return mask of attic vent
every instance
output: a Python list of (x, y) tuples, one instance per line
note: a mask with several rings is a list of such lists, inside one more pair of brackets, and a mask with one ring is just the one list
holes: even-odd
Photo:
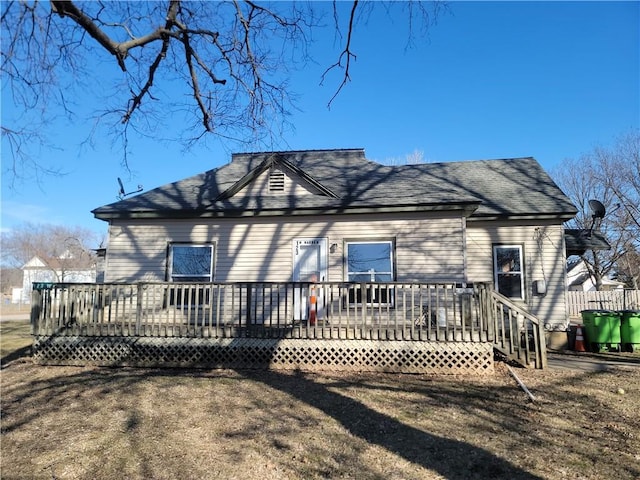
[(273, 193), (280, 192), (284, 192), (285, 188), (285, 175), (282, 171), (275, 170), (270, 172), (269, 179), (269, 192)]

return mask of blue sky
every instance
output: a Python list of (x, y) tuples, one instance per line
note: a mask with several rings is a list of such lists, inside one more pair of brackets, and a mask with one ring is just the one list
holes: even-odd
[[(323, 70), (336, 59), (332, 32), (327, 31), (327, 38), (318, 35), (311, 52), (319, 62), (293, 74), (291, 85), (300, 109), (290, 119), (296, 130), (287, 132), (274, 148), (287, 149), (365, 148), (367, 158), (388, 163), (419, 150), (428, 162), (535, 156), (548, 171), (566, 158), (576, 158), (598, 145), (609, 145), (616, 136), (640, 125), (640, 3), (634, 2), (452, 2), (426, 37), (417, 36), (407, 49), (407, 23), (400, 17), (390, 20), (383, 14), (375, 15), (358, 28), (353, 49), (358, 58), (352, 66), (351, 80), (328, 110), (327, 103), (338, 85), (335, 77), (319, 85)], [(130, 173), (121, 165), (119, 153), (100, 131), (91, 146), (82, 144), (89, 127), (87, 122), (71, 125), (62, 120), (51, 125), (52, 132), (62, 132), (58, 149), (41, 151), (43, 163), (62, 167), (67, 174), (9, 186), (5, 144), (3, 150), (2, 203), (2, 230), (10, 229), (26, 221), (83, 226), (104, 235), (108, 224), (93, 218), (90, 210), (117, 200), (117, 176), (122, 178), (128, 192), (140, 184), (147, 190), (227, 163), (234, 148), (212, 141), (185, 154), (180, 145), (130, 138)], [(3, 117), (14, 112), (3, 97)], [(91, 106), (91, 96), (79, 102)]]

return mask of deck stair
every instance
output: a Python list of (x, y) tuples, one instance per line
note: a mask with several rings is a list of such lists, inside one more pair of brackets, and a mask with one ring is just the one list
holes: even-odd
[(486, 323), (488, 340), (492, 341), (496, 352), (505, 356), (507, 360), (515, 362), (525, 367), (543, 369), (547, 367), (547, 361), (545, 337), (543, 326), (539, 319), (511, 300), (492, 289), (479, 291), (481, 298), (480, 303)]

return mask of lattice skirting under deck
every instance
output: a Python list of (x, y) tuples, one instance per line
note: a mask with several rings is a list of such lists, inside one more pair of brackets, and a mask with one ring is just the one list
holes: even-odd
[(253, 368), (296, 369), (315, 371), (373, 371), (406, 373), (485, 374), (494, 372), (492, 345), (487, 343), (461, 342), (432, 342), (349, 340), (224, 338), (210, 339), (182, 338), (61, 336), (57, 337), (36, 337), (33, 346), (33, 358), (39, 364), (159, 367)]

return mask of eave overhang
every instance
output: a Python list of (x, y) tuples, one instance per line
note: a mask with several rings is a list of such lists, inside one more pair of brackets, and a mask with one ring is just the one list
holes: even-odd
[(445, 211), (456, 212), (465, 217), (471, 215), (478, 207), (480, 202), (454, 202), (444, 204), (394, 205), (364, 206), (307, 207), (303, 207), (253, 210), (254, 209), (228, 208), (221, 210), (208, 209), (198, 210), (136, 211), (118, 212), (94, 212), (95, 218), (106, 221), (121, 219), (178, 219), (268, 217), (330, 215), (374, 214), (391, 213), (447, 212)]
[(575, 217), (575, 214), (571, 214), (563, 212), (561, 213), (531, 213), (513, 214), (515, 213), (507, 214), (474, 214), (468, 218), (468, 222), (497, 221), (512, 221), (516, 220), (527, 221), (552, 221), (565, 222)]

